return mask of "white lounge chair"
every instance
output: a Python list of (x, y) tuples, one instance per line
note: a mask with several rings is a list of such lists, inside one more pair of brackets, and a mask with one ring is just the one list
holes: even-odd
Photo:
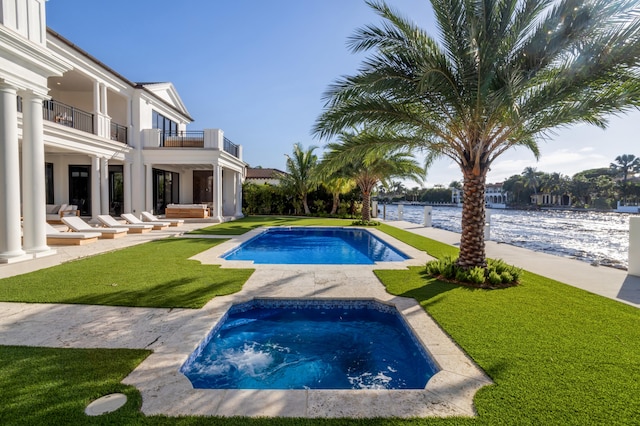
[(143, 233), (151, 231), (153, 229), (153, 225), (139, 225), (123, 224), (117, 221), (116, 219), (109, 215), (98, 215), (97, 218), (105, 227), (115, 229), (125, 229), (129, 233)]
[(82, 245), (94, 242), (96, 242), (101, 235), (101, 232), (62, 232), (47, 223), (45, 225), (48, 246), (49, 245)]
[(71, 216), (69, 217), (61, 217), (62, 222), (75, 232), (98, 232), (101, 234), (101, 238), (108, 239), (113, 239), (123, 237), (127, 235), (127, 229), (105, 228), (93, 228), (79, 217)]
[(58, 205), (52, 205), (46, 204), (46, 218), (47, 222), (52, 223), (61, 224), (61, 217), (68, 216), (80, 216), (80, 212), (77, 207), (77, 205), (70, 205), (66, 204)]
[(152, 225), (154, 230), (162, 230), (168, 228), (171, 224), (168, 222), (151, 222), (145, 223), (139, 219), (134, 215), (130, 213), (125, 213), (120, 215), (128, 224), (135, 225)]
[(149, 212), (144, 211), (142, 212), (141, 213), (141, 217), (144, 222), (169, 222), (170, 226), (174, 226), (175, 227), (184, 224), (184, 220), (180, 219), (167, 219), (165, 218), (161, 219), (156, 216), (153, 215)]

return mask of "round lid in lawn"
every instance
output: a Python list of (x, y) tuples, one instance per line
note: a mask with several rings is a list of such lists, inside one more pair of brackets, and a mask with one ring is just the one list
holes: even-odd
[(115, 393), (113, 394), (109, 394), (95, 400), (88, 405), (85, 410), (85, 414), (92, 416), (96, 416), (108, 413), (115, 411), (121, 407), (126, 403), (127, 399), (126, 395), (119, 393)]

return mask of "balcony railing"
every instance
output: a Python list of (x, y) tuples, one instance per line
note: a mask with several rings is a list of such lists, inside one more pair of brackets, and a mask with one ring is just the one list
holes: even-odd
[(177, 132), (167, 132), (161, 133), (161, 147), (178, 147), (182, 148), (186, 147), (191, 148), (204, 148), (204, 131), (179, 131)]
[(60, 102), (52, 100), (45, 100), (43, 103), (43, 119), (79, 130), (94, 134), (94, 125), (93, 114), (84, 111), (64, 104)]
[(110, 134), (111, 140), (120, 142), (126, 144), (127, 142), (127, 128), (114, 122), (111, 122), (110, 130)]
[(223, 147), (224, 151), (236, 157), (238, 157), (238, 146), (231, 142), (228, 138), (224, 137), (224, 145)]

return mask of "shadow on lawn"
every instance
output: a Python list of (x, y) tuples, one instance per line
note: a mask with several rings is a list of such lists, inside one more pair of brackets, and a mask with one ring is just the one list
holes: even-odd
[(200, 280), (201, 276), (187, 276), (140, 289), (130, 290), (119, 289), (112, 294), (98, 293), (91, 295), (85, 295), (75, 298), (67, 299), (62, 303), (97, 305), (143, 307), (157, 308), (188, 308), (199, 309), (214, 297), (229, 294), (239, 290), (242, 285), (238, 286), (236, 281), (231, 279), (214, 282), (205, 287), (192, 285)]

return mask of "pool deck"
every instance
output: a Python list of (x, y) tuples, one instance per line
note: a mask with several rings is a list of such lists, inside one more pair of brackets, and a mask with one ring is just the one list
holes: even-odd
[[(473, 416), (472, 398), (476, 390), (491, 382), (413, 300), (389, 295), (373, 273), (373, 269), (403, 268), (410, 264), (424, 264), (427, 256), (394, 240), (397, 248), (419, 258), (404, 264), (361, 266), (253, 265), (256, 271), (238, 293), (213, 299), (201, 309), (159, 309), (53, 304), (0, 303), (0, 341), (5, 345), (18, 345), (77, 348), (145, 348), (155, 351), (126, 378), (125, 382), (136, 386), (143, 395), (143, 412), (147, 414), (185, 415), (319, 417)], [(429, 381), (426, 390), (409, 391), (363, 390), (320, 391), (216, 390), (194, 390), (178, 368), (232, 303), (249, 300), (256, 297), (285, 298), (374, 298), (397, 306), (443, 370)], [(640, 278), (627, 275), (625, 271), (604, 267), (595, 267), (580, 261), (535, 252), (489, 241), (487, 245), (487, 254), (539, 274), (636, 307), (640, 307)], [(59, 248), (56, 255), (17, 264), (0, 265), (0, 278), (19, 274), (55, 265), (73, 259), (125, 247), (154, 239), (177, 235), (211, 224), (207, 223), (185, 223), (182, 227), (114, 240), (103, 240), (88, 246)], [(459, 241), (459, 234), (395, 220), (387, 224), (456, 246)], [(230, 236), (231, 240), (193, 257), (204, 263), (220, 264), (224, 267), (243, 267), (247, 262), (228, 262), (218, 259), (218, 253), (253, 236), (249, 233), (242, 236)]]

